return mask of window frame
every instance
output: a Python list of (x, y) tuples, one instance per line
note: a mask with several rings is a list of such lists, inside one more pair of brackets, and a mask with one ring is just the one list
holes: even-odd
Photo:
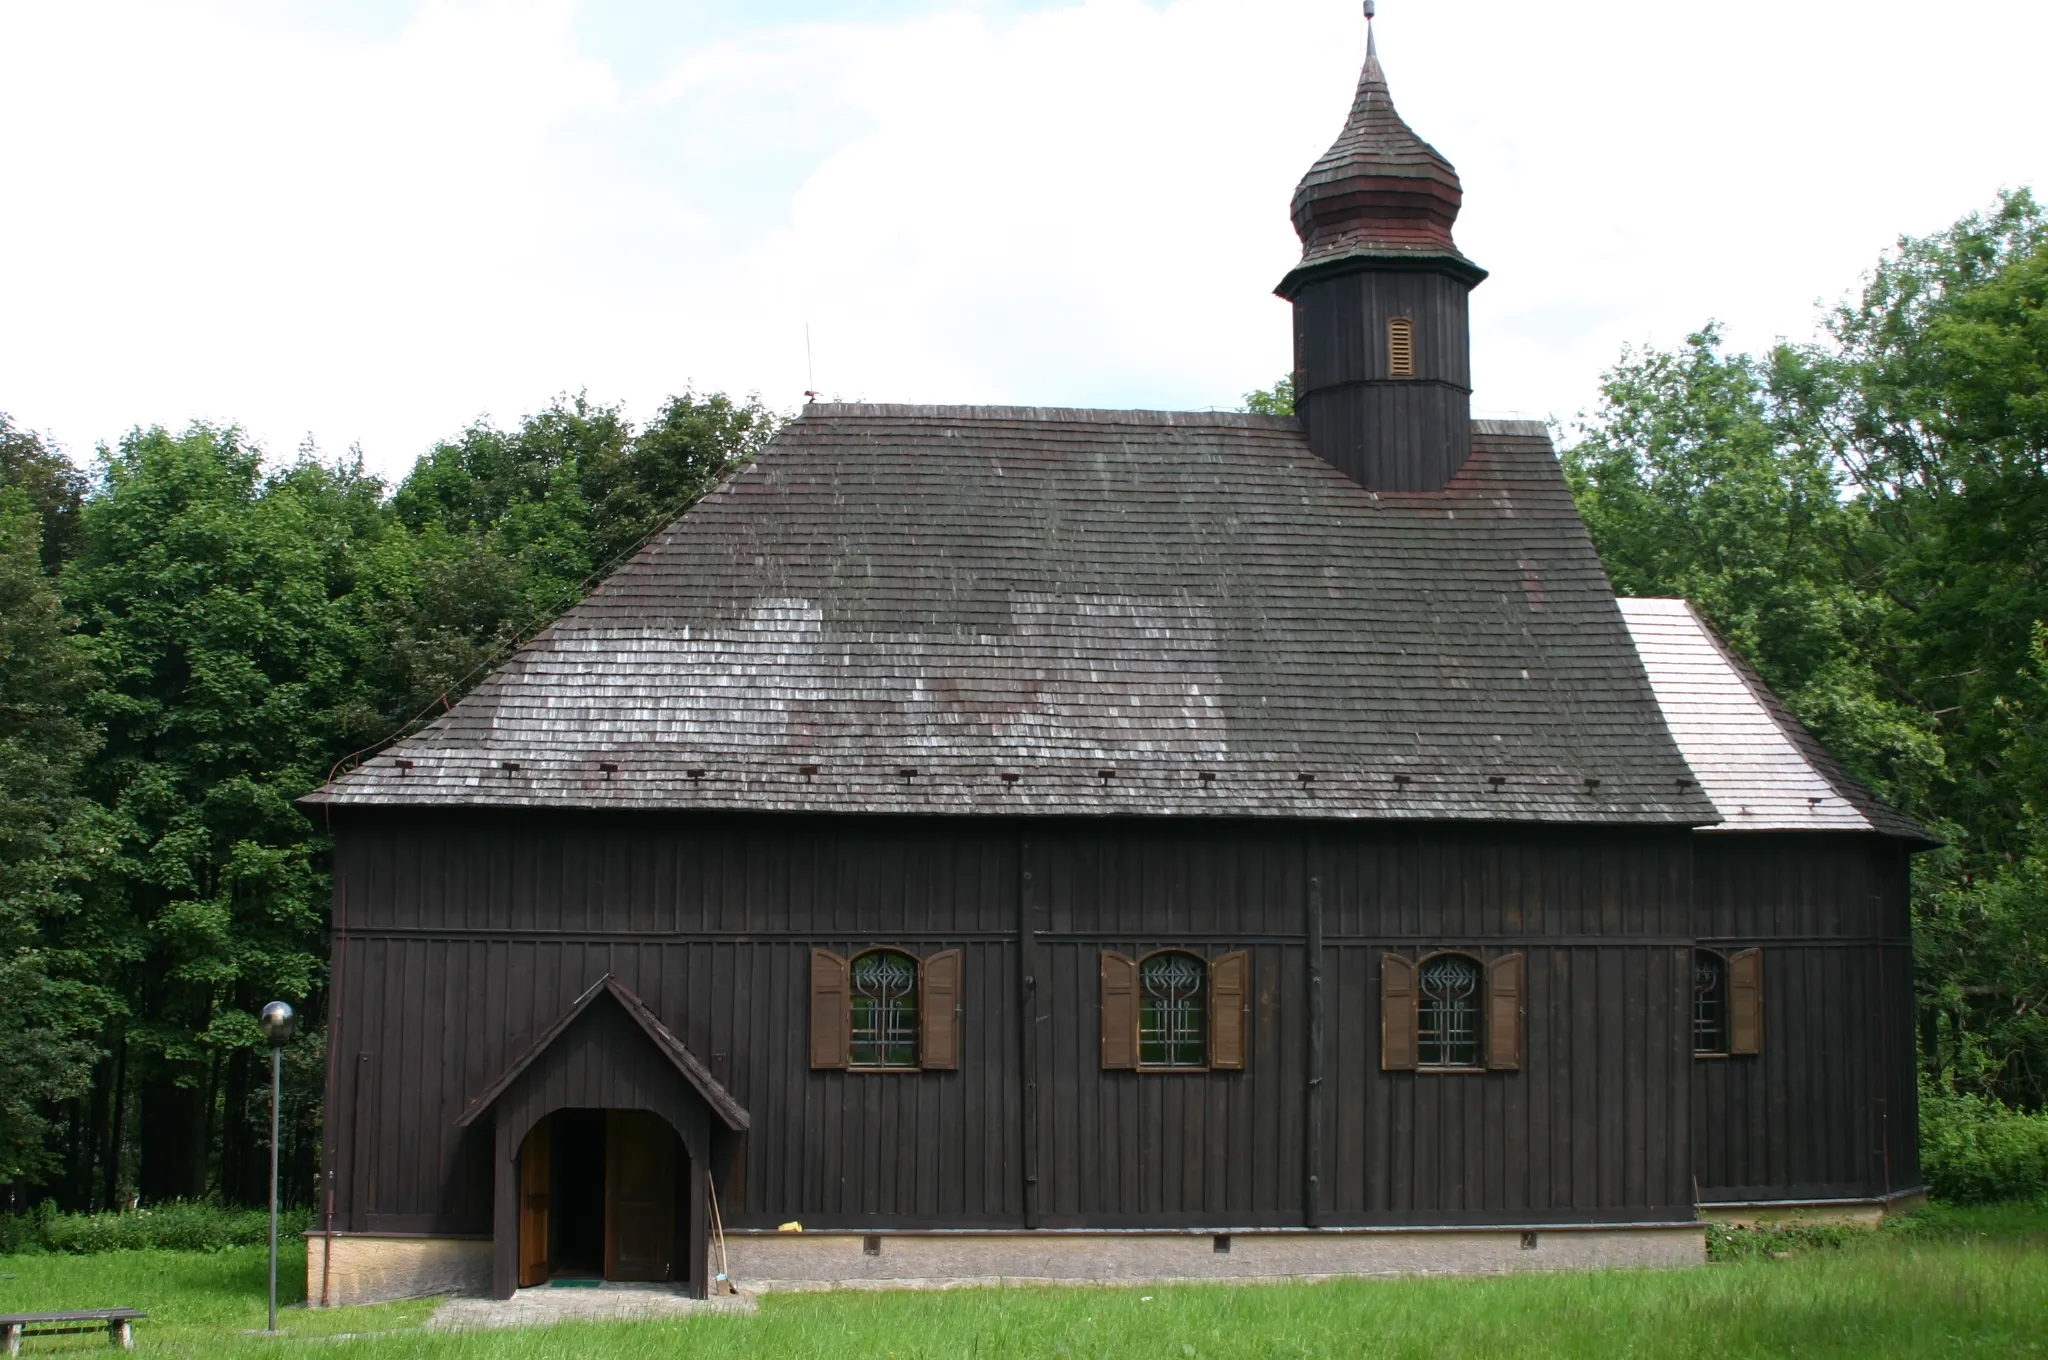
[[(872, 945), (849, 954), (846, 959), (846, 1072), (877, 1074), (917, 1073), (923, 1071), (924, 1003), (922, 992), (924, 980), (925, 960), (907, 948), (890, 945)], [(912, 1016), (911, 1032), (912, 1060), (908, 1065), (881, 1063), (870, 1064), (855, 1061), (854, 1008), (856, 991), (855, 970), (861, 959), (877, 954), (892, 954), (910, 961), (912, 977), (908, 992)], [(876, 1041), (886, 1048), (887, 1040), (883, 1038)]]
[[(1253, 952), (1231, 947), (1210, 958), (1201, 944), (1174, 943), (1129, 954), (1107, 947), (1098, 954), (1100, 1071), (1154, 1074), (1231, 1074), (1248, 1070), (1252, 1038)], [(1143, 966), (1168, 953), (1185, 957), (1201, 969), (1201, 1014), (1205, 1027), (1203, 1061), (1199, 1064), (1141, 1063)]]
[[(1135, 959), (1136, 991), (1135, 1000), (1134, 1070), (1145, 1073), (1205, 1073), (1213, 1070), (1214, 1007), (1212, 961), (1186, 947), (1166, 946), (1140, 955)], [(1201, 1060), (1198, 1064), (1168, 1063), (1146, 1063), (1144, 1059), (1145, 967), (1154, 959), (1176, 955), (1190, 960), (1197, 966), (1199, 1009), (1202, 1021)]]
[[(1487, 995), (1490, 975), (1487, 963), (1470, 950), (1450, 948), (1434, 950), (1417, 958), (1414, 965), (1415, 989), (1415, 1072), (1430, 1074), (1484, 1074), (1491, 1070), (1488, 1065), (1488, 1016)], [(1424, 1040), (1423, 1014), (1427, 999), (1423, 987), (1424, 972), (1431, 962), (1444, 957), (1460, 958), (1472, 966), (1475, 974), (1473, 991), (1469, 1000), (1473, 1021), (1473, 1062), (1469, 1064), (1425, 1063), (1421, 1057)]]

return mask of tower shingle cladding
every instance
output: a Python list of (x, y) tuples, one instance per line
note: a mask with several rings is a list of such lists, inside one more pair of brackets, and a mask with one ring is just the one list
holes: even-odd
[[(1375, 48), (1370, 46), (1354, 103), (1341, 135), (1305, 175), (1293, 196), (1292, 217), (1303, 246), (1303, 258), (1275, 290), (1293, 304), (1296, 403), (1314, 451), (1366, 487), (1390, 491), (1438, 491), (1457, 473), (1472, 448), (1470, 427), (1469, 292), (1486, 274), (1458, 251), (1451, 234), (1463, 197), (1457, 174), (1446, 158), (1414, 133), (1396, 111)], [(1397, 323), (1413, 336), (1413, 362), (1406, 370), (1392, 361), (1389, 328)]]

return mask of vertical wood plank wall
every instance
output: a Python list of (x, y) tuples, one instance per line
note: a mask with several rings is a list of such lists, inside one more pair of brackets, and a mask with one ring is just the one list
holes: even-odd
[(1872, 1197), (1919, 1187), (1911, 944), (1906, 850), (1896, 842), (1856, 835), (1724, 833), (1699, 836), (1696, 850), (1697, 932), (1703, 945), (1728, 951), (1755, 946), (1764, 950), (1763, 1045), (1756, 1057), (1701, 1060), (1694, 1065), (1695, 1155), (1703, 1201)]
[[(460, 1111), (601, 975), (612, 971), (704, 1059), (752, 1114), (753, 1126), (718, 1193), (733, 1226), (1024, 1227), (1027, 1159), (1036, 1166), (1035, 1221), (1043, 1227), (1295, 1225), (1304, 1219), (1307, 1004), (1304, 906), (1311, 874), (1322, 881), (1325, 945), (1322, 1224), (1669, 1220), (1690, 1215), (1699, 1081), (1688, 1076), (1694, 839), (1688, 832), (1138, 821), (526, 815), (412, 812), (336, 817), (336, 873), (349, 937), (330, 1058), (340, 1065), (325, 1129), (338, 1227), (367, 1232), (488, 1232), (491, 1130), (456, 1130)], [(870, 1074), (809, 1070), (807, 950), (887, 943), (918, 954), (962, 950), (961, 1062), (957, 1072)], [(1252, 956), (1247, 1070), (1168, 1075), (1100, 1070), (1097, 959), (1103, 948), (1135, 953), (1168, 945)], [(1445, 947), (1528, 955), (1527, 1063), (1520, 1072), (1455, 1075), (1379, 1071), (1378, 958)], [(1026, 1055), (1037, 1070), (1036, 1117), (1026, 1129)]]
[[(1367, 269), (1307, 282), (1294, 297), (1295, 372), (1299, 386), (1297, 405), (1313, 450), (1364, 484), (1378, 490), (1440, 489), (1470, 455), (1469, 282), (1431, 269)], [(1414, 374), (1406, 379), (1391, 377), (1386, 323), (1398, 315), (1412, 323)]]

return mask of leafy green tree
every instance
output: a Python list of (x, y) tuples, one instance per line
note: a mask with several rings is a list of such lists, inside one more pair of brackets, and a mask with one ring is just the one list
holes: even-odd
[(1826, 418), (1872, 522), (1885, 538), (1883, 586), (1893, 607), (1892, 643), (1919, 707), (1938, 721), (1949, 772), (1932, 799), (1955, 844), (1922, 872), (1918, 922), (1924, 1046), (1939, 1078), (2033, 1107), (2048, 1100), (2048, 704), (2043, 639), (2048, 620), (2048, 218), (2030, 193), (2020, 190), (1930, 238), (1904, 240), (1831, 320), (1833, 346), (1819, 361)]
[(80, 541), (80, 511), (86, 488), (86, 476), (58, 451), (35, 433), (18, 428), (5, 412), (0, 412), (0, 487), (18, 488), (38, 515), (40, 526), (40, 557), (45, 571), (54, 572), (77, 552)]
[(260, 454), (234, 430), (196, 425), (181, 435), (139, 430), (101, 458), (99, 491), (85, 503), (85, 549), (65, 572), (65, 592), (92, 643), (101, 678), (82, 709), (106, 734), (89, 770), (89, 789), (113, 815), (120, 839), (103, 887), (126, 904), (133, 962), (122, 975), (133, 1013), (121, 1037), (138, 1068), (145, 1126), (138, 1187), (148, 1199), (205, 1194), (216, 1104), (226, 1096), (224, 1178), (242, 1175), (251, 1143), (239, 1108), (253, 1081), (254, 1009), (274, 995), (302, 1002), (321, 979), (326, 888), (317, 833), (291, 801), (320, 782), (349, 737), (364, 660), (372, 648), (353, 597), (360, 560), (396, 527), (380, 507), (381, 487), (355, 470), (302, 462), (265, 477)]
[(1692, 601), (1838, 757), (1867, 782), (1903, 805), (1919, 807), (1943, 764), (1931, 721), (1880, 665), (1891, 606), (1864, 565), (1868, 527), (1861, 509), (1844, 499), (1841, 473), (1829, 445), (1794, 394), (1811, 386), (1805, 356), (1783, 347), (1764, 358), (1724, 354), (1718, 329), (1710, 325), (1672, 352), (1630, 352), (1602, 379), (1602, 408), (1563, 452), (1567, 478), (1615, 587), (1623, 595), (1679, 595)]
[(47, 544), (46, 523), (22, 488), (0, 486), (0, 1056), (0, 1187), (46, 1176), (54, 1170), (45, 1111), (85, 1091), (96, 1054), (86, 1038), (97, 1031), (110, 999), (98, 986), (52, 974), (49, 944), (52, 927), (78, 910), (78, 885), (105, 846), (90, 805), (75, 793), (80, 766), (93, 747), (92, 735), (74, 714), (92, 677), (39, 559)]
[(647, 426), (636, 429), (618, 407), (594, 405), (582, 396), (560, 399), (506, 431), (481, 421), (422, 457), (391, 500), (396, 514), (413, 535), (409, 587), (383, 611), (384, 660), (373, 682), (387, 698), (387, 714), (396, 721), (458, 698), (509, 645), (543, 627), (662, 527), (768, 442), (781, 421), (757, 400), (737, 402), (723, 394), (684, 394), (667, 399)]
[[(394, 496), (357, 466), (300, 459), (272, 469), (235, 428), (140, 429), (100, 457), (91, 483), (44, 443), (0, 419), (0, 606), (0, 849), (0, 1048), (22, 1059), (0, 1072), (0, 1184), (40, 1180), (73, 1207), (114, 1204), (131, 1184), (150, 1201), (212, 1193), (247, 1201), (263, 1194), (261, 1050), (252, 1013), (273, 996), (304, 1003), (312, 1025), (289, 1067), (301, 1126), (286, 1130), (287, 1186), (308, 1184), (315, 1139), (327, 896), (324, 838), (292, 805), (350, 754), (386, 740), (425, 705), (452, 702), (518, 639), (536, 631), (771, 437), (779, 419), (757, 402), (684, 393), (638, 430), (616, 409), (565, 397), (504, 431), (482, 421), (428, 452)], [(72, 636), (43, 569), (60, 565), (63, 604), (79, 621)]]
[(1903, 240), (1829, 320), (1827, 340), (1758, 357), (1725, 355), (1711, 326), (1671, 352), (1628, 353), (1604, 381), (1602, 406), (1564, 453), (1567, 473), (1606, 565), (1622, 592), (1688, 596), (1851, 768), (1950, 842), (1915, 862), (1915, 916), (1923, 1058), (1936, 1080), (2033, 1108), (2048, 1102), (2048, 641), (2048, 222), (2030, 194), (2021, 191), (1929, 238)]
[(622, 446), (602, 445), (583, 463), (581, 491), (590, 510), (593, 553), (601, 571), (615, 565), (765, 446), (782, 422), (756, 399), (737, 403), (723, 393), (703, 395), (687, 392), (667, 399), (649, 422)]
[(1894, 639), (1902, 672), (1925, 711), (1938, 714), (1953, 770), (1943, 809), (1968, 824), (1980, 850), (2003, 857), (2021, 853), (2039, 813), (2048, 812), (2048, 771), (2034, 758), (2015, 759), (2014, 741), (2041, 722), (2033, 677), (2036, 628), (2048, 618), (2048, 223), (2030, 193), (2006, 194), (1989, 214), (1972, 214), (1936, 237), (1904, 241), (1878, 268), (1858, 298), (1838, 309), (1831, 322), (1834, 345), (1815, 356), (1822, 416), (1875, 529), (1883, 534), (1883, 592), (1895, 608)]
[(1296, 396), (1293, 374), (1280, 377), (1270, 389), (1255, 390), (1244, 395), (1244, 404), (1242, 408), (1246, 412), (1271, 415), (1296, 415)]

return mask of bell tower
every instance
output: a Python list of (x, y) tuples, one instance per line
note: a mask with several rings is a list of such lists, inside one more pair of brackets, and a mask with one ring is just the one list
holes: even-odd
[(1451, 163), (1414, 133), (1395, 111), (1369, 26), (1375, 6), (1367, 0), (1368, 51), (1353, 106), (1340, 136), (1303, 178), (1293, 196), (1292, 219), (1303, 246), (1302, 259), (1275, 290), (1293, 305), (1296, 405), (1313, 451), (1373, 490), (1430, 491), (1443, 488), (1470, 453), (1469, 293), (1487, 274), (1459, 252), (1451, 236), (1463, 194)]

